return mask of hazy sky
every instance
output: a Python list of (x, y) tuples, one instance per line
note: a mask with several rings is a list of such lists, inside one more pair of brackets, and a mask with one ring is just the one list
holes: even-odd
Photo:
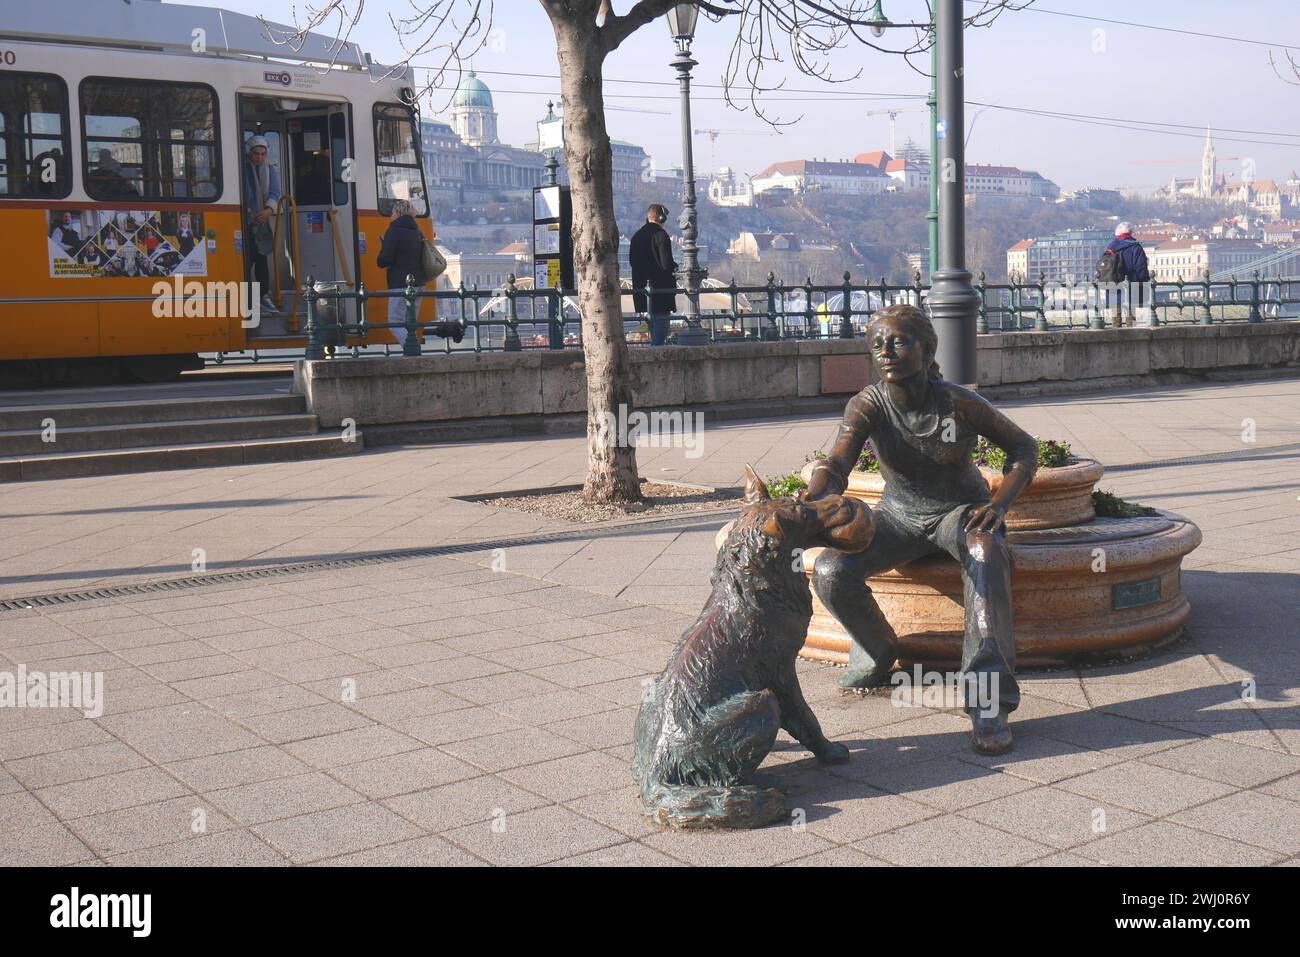
[[(1198, 175), (1205, 125), (1213, 127), (1221, 171), (1241, 176), (1244, 162), (1253, 161), (1255, 179), (1283, 178), (1300, 165), (1300, 87), (1284, 84), (1269, 65), (1269, 51), (1281, 61), (1281, 43), (1300, 61), (1300, 4), (1293, 0), (1160, 0), (1153, 2), (1038, 0), (1042, 9), (1259, 41), (1248, 43), (1172, 33), (1028, 10), (1004, 13), (991, 28), (966, 32), (967, 99), (1010, 107), (1066, 113), (1072, 120), (968, 106), (968, 161), (1014, 165), (1037, 170), (1066, 189), (1089, 185), (1152, 188), (1174, 176)], [(888, 146), (888, 116), (866, 114), (886, 107), (921, 110), (925, 101), (896, 96), (925, 94), (929, 83), (899, 58), (850, 42), (831, 56), (833, 71), (853, 81), (832, 86), (779, 65), (791, 92), (767, 97), (775, 114), (799, 122), (777, 135), (719, 135), (715, 162), (753, 174), (775, 160), (846, 157)], [(550, 96), (558, 100), (554, 36), (538, 0), (496, 0), (496, 31), (472, 64), (493, 92), (503, 141), (521, 144), (529, 140)], [(660, 112), (608, 112), (611, 135), (643, 145), (661, 167), (681, 163), (676, 84), (669, 63), (674, 50), (665, 24), (645, 26), (608, 59), (606, 67), (607, 104)], [(694, 50), (697, 66), (693, 114), (695, 128), (771, 132), (754, 114), (727, 108), (717, 87), (735, 31), (734, 20), (715, 24), (701, 18)], [(368, 0), (355, 39), (381, 63), (402, 57), (387, 15), (410, 12), (409, 0)], [(293, 21), (291, 0), (180, 1)], [(1189, 127), (1153, 133), (1077, 121), (1083, 115)], [(905, 112), (897, 118), (899, 143), (909, 134), (924, 147), (928, 137), (924, 112)], [(884, 0), (885, 14), (895, 21), (922, 19), (926, 5), (920, 0)], [(714, 162), (708, 135), (695, 137), (697, 169), (708, 170)], [(656, 80), (663, 85), (618, 83), (619, 79)], [(624, 12), (633, 0), (615, 0), (615, 10)], [(887, 94), (894, 98), (871, 100), (862, 94)], [(911, 36), (911, 30), (895, 30), (890, 36)]]

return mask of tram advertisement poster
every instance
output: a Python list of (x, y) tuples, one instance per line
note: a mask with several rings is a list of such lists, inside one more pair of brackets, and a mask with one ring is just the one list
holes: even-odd
[(207, 276), (207, 250), (204, 241), (203, 213), (182, 211), (70, 210), (50, 210), (47, 222), (50, 278), (69, 278)]

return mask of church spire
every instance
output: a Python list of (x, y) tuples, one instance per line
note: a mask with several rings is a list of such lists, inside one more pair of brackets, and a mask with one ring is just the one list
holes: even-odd
[(1202, 162), (1198, 193), (1201, 198), (1212, 198), (1217, 184), (1217, 163), (1210, 129), (1207, 125), (1205, 145), (1203, 152)]

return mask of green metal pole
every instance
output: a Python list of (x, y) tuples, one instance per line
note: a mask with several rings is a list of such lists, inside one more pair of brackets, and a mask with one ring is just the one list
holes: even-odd
[(930, 139), (929, 147), (930, 179), (930, 208), (927, 214), (929, 241), (929, 273), (931, 277), (938, 269), (938, 216), (938, 179), (936, 172), (938, 167), (937, 110), (936, 80), (937, 76), (937, 41), (933, 19), (930, 26), (931, 52), (931, 83), (927, 101), (930, 121), (929, 125)]
[(939, 268), (933, 275), (928, 308), (939, 339), (936, 357), (946, 379), (966, 386), (977, 382), (977, 326), (980, 297), (965, 266), (964, 151), (964, 45), (962, 0), (938, 0), (936, 7), (938, 113), (943, 127), (939, 140), (938, 166), (931, 172), (939, 178), (940, 225)]

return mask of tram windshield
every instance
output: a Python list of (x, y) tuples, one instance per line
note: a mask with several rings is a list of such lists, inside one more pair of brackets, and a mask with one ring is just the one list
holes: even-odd
[(375, 107), (375, 127), (376, 161), (379, 211), (386, 216), (390, 213), (392, 200), (397, 199), (410, 200), (415, 216), (427, 216), (428, 208), (424, 192), (420, 157), (411, 110), (398, 104), (380, 104)]

